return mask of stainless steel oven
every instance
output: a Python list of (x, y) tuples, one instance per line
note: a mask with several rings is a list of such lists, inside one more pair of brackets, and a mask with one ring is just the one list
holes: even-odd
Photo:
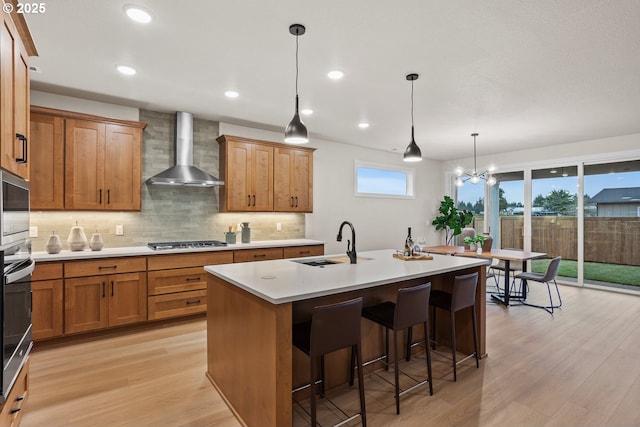
[(1, 381), (2, 396), (1, 401), (5, 400), (26, 360), (32, 346), (32, 314), (31, 275), (35, 267), (35, 263), (31, 257), (31, 242), (27, 240), (5, 248), (0, 251), (0, 260), (4, 267), (2, 285), (2, 292), (0, 293), (2, 314), (2, 333), (0, 337), (3, 351), (3, 369)]
[(0, 171), (1, 190), (0, 205), (0, 249), (11, 246), (18, 243), (24, 242), (28, 237), (30, 221), (29, 212), (29, 184), (23, 179), (15, 176), (5, 171)]

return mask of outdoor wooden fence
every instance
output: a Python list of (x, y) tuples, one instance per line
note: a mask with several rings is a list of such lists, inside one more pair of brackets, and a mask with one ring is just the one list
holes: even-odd
[[(593, 262), (630, 265), (640, 265), (640, 218), (628, 217), (584, 217), (585, 262)], [(577, 217), (540, 216), (532, 218), (532, 250), (538, 252), (545, 252), (551, 257), (561, 256), (565, 259), (572, 260), (577, 260), (578, 243), (577, 238)], [(500, 243), (500, 248), (523, 248), (523, 236), (524, 216), (504, 216), (499, 218), (501, 234)], [(483, 217), (475, 216), (473, 226), (476, 230), (483, 230)]]

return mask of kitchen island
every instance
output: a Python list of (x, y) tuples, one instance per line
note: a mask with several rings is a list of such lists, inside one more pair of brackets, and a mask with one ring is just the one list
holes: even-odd
[[(476, 296), (478, 303), (477, 316), (480, 353), (484, 356), (486, 352), (485, 313), (485, 260), (435, 255), (432, 260), (408, 261), (393, 258), (394, 250), (380, 250), (359, 253), (358, 264), (341, 263), (323, 266), (305, 265), (311, 259), (283, 260), (206, 266), (208, 287), (207, 294), (207, 375), (241, 422), (249, 426), (287, 426), (292, 424), (292, 388), (308, 380), (308, 359), (292, 347), (292, 324), (309, 319), (314, 306), (331, 303), (359, 296), (363, 296), (365, 306), (388, 300), (394, 300), (398, 288), (431, 282), (433, 289), (450, 290), (455, 275), (479, 272), (479, 283)], [(342, 350), (327, 356), (327, 388), (346, 382), (348, 375), (348, 351)], [(370, 359), (380, 354), (383, 347), (381, 330), (368, 322), (362, 321), (362, 347), (364, 360)], [(471, 313), (461, 312), (457, 321), (458, 348), (463, 352), (472, 352)], [(445, 329), (450, 326), (444, 315), (438, 326)], [(337, 259), (343, 262), (346, 257), (326, 256), (321, 259)], [(413, 331), (417, 339), (423, 331)], [(449, 333), (443, 332), (438, 337), (447, 337)]]

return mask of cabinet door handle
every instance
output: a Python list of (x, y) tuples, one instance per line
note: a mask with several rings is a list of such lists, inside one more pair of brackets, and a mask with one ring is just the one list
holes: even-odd
[(201, 300), (199, 299), (195, 301), (188, 301), (187, 300), (186, 305), (191, 305), (200, 304), (201, 302)]
[(306, 251), (300, 251), (299, 254), (301, 255), (310, 254), (310, 251), (308, 250), (304, 250)]
[(23, 164), (27, 163), (28, 147), (27, 143), (27, 139), (24, 135), (17, 133), (16, 134), (16, 138), (22, 142), (22, 157), (17, 157), (16, 160), (17, 163)]
[(112, 279), (111, 284), (111, 295), (113, 298), (114, 294), (114, 282)]
[(117, 269), (117, 265), (110, 265), (108, 266), (99, 266), (98, 268), (99, 270), (106, 269)]
[(248, 205), (246, 206), (251, 206), (251, 195), (248, 195)]
[(256, 258), (262, 258), (268, 256), (265, 254), (254, 254), (253, 257)]
[(290, 207), (294, 207), (294, 198), (292, 195), (291, 198)]
[(196, 276), (198, 277), (190, 277), (186, 278), (187, 283), (188, 282), (191, 281), (201, 281), (201, 280), (200, 276)]
[(102, 285), (102, 297), (104, 298), (106, 295), (106, 284), (103, 280)]
[(99, 189), (99, 204), (102, 204), (102, 189)]
[(256, 196), (254, 193), (253, 198), (253, 205), (255, 208), (256, 204)]
[(298, 205), (298, 196), (296, 196), (295, 199), (295, 206), (297, 209)]
[(110, 189), (108, 189), (107, 192), (107, 204), (110, 204)]

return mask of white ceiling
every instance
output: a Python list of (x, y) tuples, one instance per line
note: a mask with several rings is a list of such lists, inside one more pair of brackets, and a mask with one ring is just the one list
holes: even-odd
[[(294, 113), (295, 39), (288, 31), (289, 24), (302, 23), (308, 30), (300, 39), (300, 107), (314, 109), (313, 116), (303, 117), (312, 137), (402, 152), (410, 140), (410, 85), (404, 75), (414, 72), (421, 76), (414, 84), (416, 140), (427, 158), (445, 160), (471, 156), (474, 130), (478, 132), (478, 155), (483, 155), (640, 132), (640, 0), (499, 0), (491, 1), (469, 0), (245, 0), (223, 1), (189, 0), (55, 0), (46, 3), (46, 13), (26, 17), (40, 55), (31, 62), (43, 71), (32, 75), (32, 88), (159, 111), (189, 111), (197, 117), (276, 130), (283, 129)], [(149, 25), (136, 24), (125, 16), (123, 6), (129, 3), (142, 4), (152, 11), (154, 19)], [(129, 64), (139, 71), (134, 77), (125, 77), (115, 71), (116, 64)], [(325, 74), (335, 68), (345, 71), (342, 81), (330, 81)], [(240, 92), (240, 97), (232, 101), (223, 95), (228, 88)], [(364, 131), (356, 126), (362, 120), (372, 125)]]

